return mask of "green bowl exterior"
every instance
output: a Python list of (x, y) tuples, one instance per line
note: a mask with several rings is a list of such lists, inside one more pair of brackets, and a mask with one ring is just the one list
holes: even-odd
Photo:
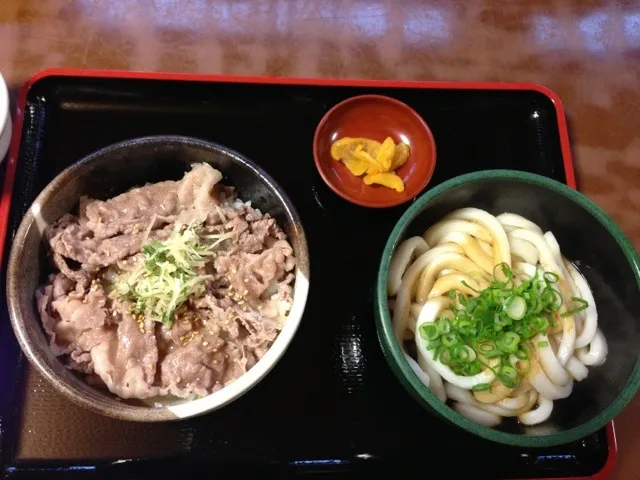
[[(392, 343), (386, 340), (385, 320), (381, 308), (375, 308), (374, 313), (379, 341), (382, 348), (383, 354), (393, 373), (397, 377), (401, 384), (413, 398), (423, 405), (423, 407), (433, 414), (442, 418), (447, 419), (430, 403), (439, 401), (435, 395), (419, 380), (415, 383), (411, 377), (413, 373), (407, 364), (408, 371), (404, 369), (405, 363), (397, 361), (396, 353)], [(377, 290), (374, 295), (374, 300), (376, 307), (380, 305), (380, 301)], [(390, 335), (394, 335), (390, 321), (388, 325)], [(431, 397), (429, 401), (425, 401), (426, 397)]]
[(554, 191), (568, 198), (586, 210), (600, 222), (614, 238), (624, 253), (634, 274), (637, 285), (640, 291), (640, 257), (630, 241), (615, 222), (598, 205), (581, 193), (561, 183), (539, 175), (513, 170), (487, 170), (458, 176), (440, 184), (421, 196), (409, 207), (396, 224), (385, 246), (380, 264), (375, 292), (375, 318), (378, 337), (385, 357), (393, 373), (412, 396), (426, 409), (454, 425), (480, 437), (496, 442), (519, 447), (546, 447), (569, 443), (585, 437), (602, 428), (616, 416), (632, 399), (640, 387), (640, 358), (636, 363), (635, 367), (624, 388), (615, 400), (597, 416), (579, 426), (557, 433), (545, 435), (524, 435), (505, 432), (483, 426), (469, 420), (442, 402), (422, 383), (406, 361), (400, 346), (396, 340), (389, 311), (386, 289), (389, 262), (403, 233), (415, 218), (429, 203), (448, 190), (466, 183), (484, 180), (515, 180), (534, 184)]

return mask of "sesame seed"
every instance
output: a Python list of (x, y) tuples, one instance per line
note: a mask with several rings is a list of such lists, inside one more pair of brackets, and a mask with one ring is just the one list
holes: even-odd
[(249, 311), (248, 310), (248, 309), (245, 305), (243, 308), (244, 313), (245, 312)]
[(245, 303), (244, 300), (241, 300), (237, 303), (240, 305), (244, 304)]
[(102, 223), (103, 221), (102, 217), (99, 217), (98, 219), (98, 223)]
[(123, 264), (126, 265), (128, 264), (127, 260), (123, 260)]
[(82, 301), (83, 304), (86, 304), (87, 303), (87, 299), (85, 297)]
[(233, 274), (237, 274), (237, 269), (233, 268), (232, 271)]
[(209, 331), (208, 333), (211, 335), (214, 335), (214, 332), (210, 330)]
[(117, 312), (115, 311), (113, 311), (112, 314), (113, 317), (117, 316)]
[(176, 381), (177, 383), (181, 382), (182, 378), (181, 380), (181, 377), (177, 377)]
[(262, 310), (263, 306), (262, 305), (258, 305), (257, 309), (260, 310)]
[(218, 360), (213, 360), (213, 364), (216, 365), (218, 364)]
[(248, 290), (244, 290), (243, 295), (247, 295), (248, 294)]
[(249, 282), (249, 278), (245, 278), (244, 281), (244, 283), (248, 283)]
[(208, 342), (205, 341), (205, 343), (204, 341), (202, 345), (206, 347), (207, 345), (208, 347)]
[(110, 256), (110, 251), (108, 250), (106, 250), (105, 253), (106, 256)]

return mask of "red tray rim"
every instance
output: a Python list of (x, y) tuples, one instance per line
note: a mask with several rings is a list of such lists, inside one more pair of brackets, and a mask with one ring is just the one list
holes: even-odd
[[(29, 77), (19, 90), (11, 142), (0, 200), (0, 262), (4, 257), (6, 236), (24, 117), (24, 109), (29, 90), (39, 81), (48, 77), (60, 76), (71, 77), (137, 79), (253, 84), (324, 86), (329, 87), (340, 86), (392, 88), (491, 90), (527, 90), (539, 92), (551, 100), (556, 111), (566, 182), (572, 188), (577, 189), (576, 180), (565, 112), (561, 99), (556, 93), (544, 85), (528, 82), (491, 82), (376, 80), (351, 78), (331, 78), (256, 76), (139, 71), (51, 68), (42, 70)], [(541, 478), (536, 480), (605, 480), (613, 473), (618, 453), (614, 422), (607, 424), (608, 456), (603, 468), (595, 474), (589, 477)]]

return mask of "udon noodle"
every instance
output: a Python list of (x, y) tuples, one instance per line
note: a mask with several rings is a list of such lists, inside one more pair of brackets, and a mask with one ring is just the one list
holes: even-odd
[[(525, 425), (535, 425), (545, 421), (551, 416), (554, 401), (569, 397), (575, 383), (587, 378), (588, 368), (604, 364), (607, 354), (607, 341), (598, 326), (598, 315), (595, 300), (586, 279), (563, 255), (555, 236), (522, 216), (507, 212), (497, 216), (476, 208), (464, 208), (453, 212), (431, 227), (421, 236), (410, 237), (400, 244), (390, 262), (387, 288), (395, 335), (403, 349), (407, 362), (420, 380), (443, 402), (449, 402), (456, 411), (475, 422), (491, 427), (500, 423), (503, 417), (513, 417)], [(415, 345), (416, 357), (410, 356), (411, 344)]]

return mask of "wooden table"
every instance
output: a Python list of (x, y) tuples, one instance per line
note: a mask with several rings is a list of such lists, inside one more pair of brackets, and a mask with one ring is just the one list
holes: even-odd
[[(0, 70), (14, 90), (31, 74), (46, 67), (68, 67), (261, 75), (344, 77), (396, 79), (541, 82), (561, 96), (568, 114), (579, 187), (614, 217), (639, 248), (640, 240), (640, 1), (536, 1), (500, 2), (495, 0), (421, 1), (417, 0), (319, 1), (262, 0), (0, 0)], [(640, 395), (616, 420), (620, 456), (613, 479), (628, 480), (640, 478), (640, 435), (636, 421), (640, 413)]]

